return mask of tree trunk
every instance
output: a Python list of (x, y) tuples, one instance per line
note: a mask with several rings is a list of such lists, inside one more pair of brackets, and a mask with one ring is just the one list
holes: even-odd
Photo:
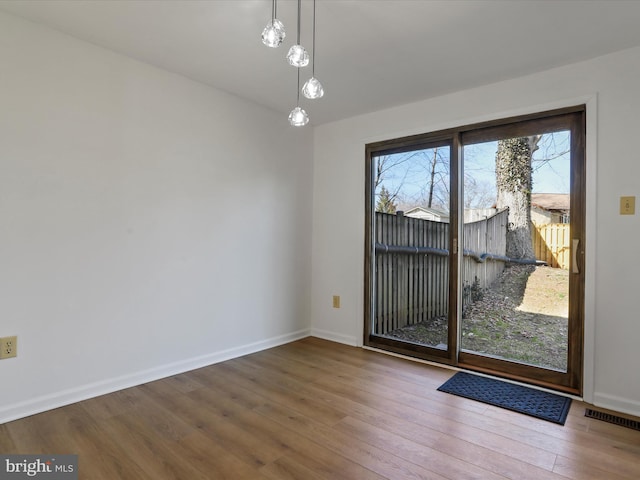
[(435, 180), (437, 161), (438, 148), (436, 147), (433, 152), (433, 157), (431, 162), (430, 181), (430, 185), (428, 199), (428, 207), (431, 208), (433, 201), (433, 196), (435, 185)]
[(506, 253), (508, 257), (521, 259), (525, 258), (530, 259), (535, 258), (532, 245), (530, 223), (531, 225), (531, 202), (532, 180), (531, 157), (536, 148), (539, 137), (523, 137), (498, 141), (496, 161), (497, 208), (509, 208), (506, 244)]

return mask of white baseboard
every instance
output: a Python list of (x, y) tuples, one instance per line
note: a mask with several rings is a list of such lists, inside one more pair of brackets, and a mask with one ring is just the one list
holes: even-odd
[(339, 334), (330, 331), (312, 328), (310, 332), (310, 336), (318, 337), (319, 338), (353, 346), (358, 346), (357, 338), (356, 337)]
[(640, 417), (640, 402), (615, 396), (596, 392), (594, 394), (594, 406), (603, 408), (635, 416)]
[(298, 340), (310, 336), (310, 329), (305, 329), (299, 331), (213, 353), (168, 364), (114, 378), (79, 386), (75, 388), (44, 395), (25, 402), (21, 402), (6, 406), (0, 408), (0, 424), (15, 420), (56, 408), (120, 390), (214, 364)]

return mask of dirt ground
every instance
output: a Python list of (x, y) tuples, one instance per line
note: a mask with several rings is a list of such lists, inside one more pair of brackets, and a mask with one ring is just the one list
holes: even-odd
[(563, 269), (540, 266), (535, 269), (528, 278), (523, 300), (521, 304), (518, 308), (519, 310), (548, 315), (568, 317), (568, 293), (569, 271)]
[[(514, 265), (507, 268), (491, 287), (482, 292), (482, 297), (466, 308), (462, 322), (462, 349), (525, 363), (565, 371), (567, 357), (568, 271), (544, 266)], [(446, 344), (447, 332), (446, 318), (436, 318), (390, 332), (386, 336), (433, 346)]]

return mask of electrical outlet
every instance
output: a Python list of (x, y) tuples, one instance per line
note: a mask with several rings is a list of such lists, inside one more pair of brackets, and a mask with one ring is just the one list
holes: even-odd
[(0, 338), (0, 359), (5, 359), (15, 357), (17, 356), (17, 336), (6, 337)]

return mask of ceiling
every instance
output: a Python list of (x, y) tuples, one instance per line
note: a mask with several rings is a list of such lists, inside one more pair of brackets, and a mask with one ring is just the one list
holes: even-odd
[[(317, 0), (316, 75), (325, 87), (325, 97), (312, 102), (302, 98), (301, 103), (316, 125), (531, 73), (640, 45), (640, 1), (516, 0)], [(271, 0), (32, 0), (14, 1), (0, 0), (0, 9), (51, 27), (79, 38), (251, 100), (287, 115), (296, 103), (296, 72), (283, 58), (295, 39), (297, 1), (278, 0), (278, 16), (288, 29), (285, 44), (274, 50), (261, 44), (260, 33), (271, 16)], [(302, 0), (302, 44), (311, 50), (312, 0)], [(302, 83), (311, 75), (308, 67), (300, 71)]]

